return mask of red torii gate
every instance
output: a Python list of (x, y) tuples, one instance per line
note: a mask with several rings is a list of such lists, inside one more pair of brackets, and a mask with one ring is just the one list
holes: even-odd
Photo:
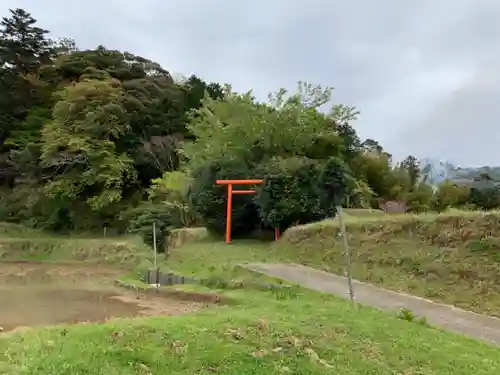
[[(232, 206), (232, 202), (233, 194), (253, 194), (257, 193), (255, 189), (240, 190), (233, 190), (233, 185), (260, 185), (265, 181), (261, 179), (246, 179), (244, 180), (216, 180), (216, 185), (227, 185), (227, 196), (226, 219), (226, 228), (225, 239), (226, 243), (231, 243), (231, 226)], [(279, 239), (279, 230), (275, 228), (275, 240)]]

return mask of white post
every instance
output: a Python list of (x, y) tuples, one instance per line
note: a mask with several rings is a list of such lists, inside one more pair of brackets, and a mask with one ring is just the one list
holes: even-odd
[(156, 227), (154, 222), (153, 224), (153, 241), (154, 259), (154, 266), (155, 270), (157, 266), (157, 255), (156, 238)]
[(345, 275), (347, 279), (348, 285), (348, 292), (350, 301), (354, 303), (355, 298), (352, 283), (352, 265), (351, 252), (348, 243), (346, 229), (344, 221), (342, 215), (342, 207), (338, 205), (337, 210), (341, 231), (341, 235), (343, 238), (344, 250), (344, 254), (346, 258), (346, 268)]
[[(154, 221), (153, 223), (153, 241), (154, 259), (154, 270), (156, 277), (157, 279), (158, 277), (157, 262), (157, 250), (156, 231), (156, 226)], [(159, 286), (158, 279), (156, 281), (156, 287), (158, 288)]]

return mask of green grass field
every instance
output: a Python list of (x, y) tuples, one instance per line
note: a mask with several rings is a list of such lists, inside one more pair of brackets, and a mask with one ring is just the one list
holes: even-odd
[[(32, 329), (25, 331), (0, 335), (0, 374), (18, 375), (61, 375), (86, 374), (105, 375), (264, 374), (391, 374), (446, 375), (495, 374), (500, 372), (500, 349), (477, 341), (393, 316), (370, 308), (354, 307), (346, 301), (294, 287), (286, 290), (260, 291), (249, 288), (237, 290), (217, 290), (237, 303), (228, 305), (215, 305), (195, 314), (173, 317), (156, 317), (119, 320), (100, 325), (86, 324)], [(161, 266), (186, 275), (243, 280), (260, 278), (233, 266), (238, 263), (250, 261), (294, 261), (334, 270), (337, 259), (341, 268), (341, 250), (325, 238), (325, 231), (335, 232), (334, 223), (321, 223), (316, 226), (296, 228), (285, 235), (280, 243), (272, 244), (253, 241), (235, 241), (231, 246), (208, 238), (187, 240), (181, 247), (174, 248)], [(367, 219), (349, 218), (350, 232), (359, 236), (369, 236), (357, 241), (367, 244), (366, 238), (376, 236), (367, 229), (355, 229), (358, 223), (377, 220), (379, 247), (372, 247), (373, 266), (359, 265), (367, 259), (357, 255), (356, 273), (360, 275), (383, 265), (382, 259), (388, 259), (387, 254), (404, 255), (423, 247), (413, 247), (405, 253), (389, 241), (384, 244), (386, 222), (381, 224), (380, 218)], [(424, 224), (415, 225), (414, 218), (404, 219), (391, 217), (392, 234), (401, 240), (409, 227), (415, 232), (406, 241), (423, 244), (423, 227), (445, 218), (423, 219)], [(109, 238), (107, 245), (116, 249), (112, 260), (124, 267), (132, 267), (129, 259), (148, 259), (147, 251), (122, 238), (119, 251)], [(68, 260), (79, 254), (83, 245), (65, 245), (69, 239), (50, 239), (54, 243), (42, 258), (46, 260)], [(395, 271), (401, 278), (388, 275), (380, 283), (390, 284), (387, 279), (393, 280), (395, 289), (410, 280), (401, 264)], [(92, 256), (75, 258), (93, 262), (103, 255), (105, 246), (97, 251), (89, 245)], [(22, 247), (33, 257), (36, 253), (35, 244)], [(394, 231), (394, 222), (401, 226), (405, 219), (412, 224)], [(205, 287), (184, 286), (188, 290), (209, 290)], [(4, 241), (2, 247), (5, 254), (13, 252)], [(353, 246), (354, 251), (361, 252), (361, 248)], [(425, 279), (415, 278), (417, 284)], [(350, 243), (357, 243), (351, 236)]]
[(56, 375), (76, 374), (117, 375), (148, 374), (284, 374), (443, 374), (495, 374), (500, 370), (500, 350), (478, 342), (411, 322), (404, 321), (368, 308), (353, 308), (348, 302), (306, 291), (283, 293), (244, 291), (231, 291), (230, 295), (240, 301), (241, 305), (213, 308), (194, 315), (126, 320), (100, 325), (82, 325), (30, 330), (23, 333), (9, 334), (0, 339), (0, 370), (5, 374)]

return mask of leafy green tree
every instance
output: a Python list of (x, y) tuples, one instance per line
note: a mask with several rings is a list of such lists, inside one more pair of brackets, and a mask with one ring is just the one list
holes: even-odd
[(412, 188), (408, 193), (406, 199), (408, 209), (413, 212), (426, 212), (432, 209), (433, 205), (433, 200), (434, 194), (433, 190), (431, 186), (425, 183), (421, 182)]
[(266, 226), (278, 229), (282, 231), (294, 224), (303, 224), (335, 216), (337, 206), (342, 205), (346, 197), (348, 185), (346, 177), (347, 171), (343, 162), (335, 157), (330, 158), (325, 164), (311, 159), (294, 157), (285, 159), (276, 158), (266, 165), (260, 167), (265, 170), (264, 177), (264, 184), (259, 188), (255, 202), (258, 208), (261, 220)]
[(484, 188), (485, 189), (479, 188), (474, 188), (474, 186), (471, 190), (470, 200), (472, 204), (481, 209), (486, 210), (496, 209), (500, 207), (500, 190), (498, 187)]
[(458, 208), (464, 205), (468, 202), (470, 194), (470, 188), (467, 186), (458, 186), (454, 183), (452, 181), (446, 180), (438, 186), (435, 192), (434, 197), (434, 208), (438, 211), (444, 211), (449, 208)]
[(470, 202), (476, 206), (482, 209), (487, 210), (496, 209), (500, 207), (500, 184), (494, 182), (488, 173), (482, 173), (476, 177), (470, 187)]
[(367, 209), (371, 207), (373, 202), (375, 202), (374, 195), (373, 191), (366, 181), (357, 179), (350, 173), (346, 175), (346, 180), (347, 188), (345, 200), (345, 206), (348, 208), (358, 208)]
[(0, 66), (4, 67), (6, 66), (23, 76), (29, 73), (33, 73), (37, 72), (41, 65), (48, 62), (54, 57), (55, 53), (52, 42), (47, 37), (48, 31), (38, 27), (35, 25), (37, 21), (26, 11), (18, 8), (11, 11), (11, 18), (4, 17), (0, 22)]
[(342, 141), (343, 145), (343, 149), (342, 153), (345, 159), (349, 161), (356, 157), (361, 150), (361, 142), (354, 128), (347, 122), (343, 122), (336, 125), (337, 131)]
[(167, 172), (160, 178), (153, 180), (149, 193), (149, 198), (156, 204), (164, 205), (166, 210), (170, 211), (172, 225), (176, 227), (191, 227), (201, 222), (194, 208), (189, 201), (187, 194), (191, 182), (191, 178), (181, 171), (173, 171)]
[(232, 92), (230, 87), (225, 88), (224, 100), (205, 99), (201, 108), (193, 113), (188, 129), (195, 135), (196, 142), (186, 142), (183, 148), (183, 154), (188, 161), (187, 167), (193, 171), (211, 160), (217, 160), (223, 157), (246, 161), (255, 165), (272, 157), (282, 157), (303, 156), (316, 159), (325, 159), (331, 156), (340, 156), (342, 149), (342, 141), (333, 123), (335, 123), (334, 115), (344, 115), (343, 112), (334, 111), (328, 116), (317, 110), (330, 101), (331, 89), (311, 86), (305, 83), (299, 83), (299, 88), (295, 94), (288, 95), (285, 89), (269, 95), (269, 103), (265, 104), (256, 102), (251, 93), (241, 94)]
[(394, 189), (395, 186), (393, 176), (393, 171), (387, 158), (384, 154), (371, 152), (367, 153), (363, 153), (357, 154), (356, 158), (351, 161), (350, 165), (354, 175), (358, 181), (363, 181), (369, 186), (372, 193), (371, 206), (378, 209), (378, 200), (383, 199), (385, 200), (394, 198), (395, 194)]
[[(75, 41), (64, 37), (54, 42), (47, 37), (47, 33), (26, 10), (16, 9), (0, 21), (0, 188), (3, 192), (0, 202), (0, 218), (54, 230), (91, 229), (103, 225), (149, 230), (151, 221), (158, 221), (159, 230), (168, 232), (172, 227), (198, 224), (201, 216), (208, 229), (221, 234), (225, 227), (226, 189), (214, 184), (217, 178), (256, 178), (270, 176), (264, 187), (281, 193), (280, 199), (263, 204), (265, 196), (235, 196), (233, 216), (234, 234), (248, 234), (261, 225), (277, 225), (270, 212), (281, 212), (280, 227), (286, 227), (293, 221), (305, 222), (325, 216), (335, 197), (343, 196), (343, 203), (349, 207), (379, 207), (380, 202), (397, 201), (416, 211), (461, 205), (468, 200), (485, 209), (497, 207), (498, 190), (494, 182), (478, 175), (482, 172), (493, 173), (493, 169), (479, 169), (473, 176), (489, 183), (487, 190), (473, 186), (469, 195), (450, 186), (440, 186), (436, 193), (421, 181), (421, 172), (417, 160), (410, 156), (394, 167), (391, 156), (376, 139), (361, 140), (352, 125), (359, 113), (354, 107), (331, 103), (332, 89), (300, 82), (295, 92), (278, 91), (270, 95), (267, 102), (258, 102), (251, 93), (235, 93), (230, 87), (208, 82), (195, 75), (177, 81), (160, 64), (137, 55), (100, 46), (87, 50), (79, 50)], [(346, 192), (333, 194), (326, 185), (334, 186), (340, 175)], [(303, 180), (309, 170), (311, 181)]]
[(4, 17), (0, 22), (0, 146), (2, 146), (9, 133), (18, 126), (27, 116), (31, 107), (40, 103), (43, 92), (36, 77), (39, 69), (43, 65), (51, 62), (55, 55), (52, 43), (47, 37), (48, 31), (36, 26), (36, 21), (29, 13), (22, 9), (13, 9), (9, 17)]
[(302, 224), (323, 219), (328, 216), (334, 217), (335, 209), (328, 211), (328, 206), (322, 204), (323, 202), (320, 189), (321, 165), (311, 159), (294, 157), (292, 158), (274, 158), (261, 167), (264, 182), (263, 186), (259, 187), (257, 196), (255, 200), (262, 222), (267, 226), (282, 231), (293, 225)]
[[(183, 155), (186, 159), (187, 171), (195, 171), (194, 178), (193, 201), (204, 220), (215, 233), (223, 233), (225, 210), (225, 189), (215, 185), (216, 179), (229, 178), (264, 178), (265, 182), (254, 202), (247, 197), (238, 197), (233, 214), (234, 229), (244, 233), (252, 232), (257, 226), (253, 215), (258, 209), (263, 226), (284, 229), (296, 222), (304, 223), (335, 215), (333, 195), (319, 187), (325, 165), (332, 157), (342, 157), (342, 153), (350, 146), (350, 152), (355, 153), (356, 141), (354, 132), (348, 132), (348, 122), (356, 116), (356, 110), (335, 104), (327, 115), (318, 109), (330, 101), (331, 89), (300, 82), (297, 92), (288, 96), (284, 89), (270, 95), (268, 104), (256, 102), (251, 93), (241, 94), (232, 92), (230, 87), (225, 87), (225, 98), (217, 100), (206, 98), (201, 108), (193, 113), (188, 129), (194, 134), (195, 140), (184, 144)], [(334, 186), (334, 171), (330, 167), (329, 182)], [(339, 125), (343, 126), (345, 139), (340, 136)], [(319, 191), (328, 199), (324, 201)]]
[(367, 153), (375, 155), (379, 155), (383, 153), (383, 148), (378, 141), (371, 139), (366, 139), (366, 140), (362, 142), (361, 146), (364, 152)]
[(409, 176), (411, 186), (413, 187), (417, 185), (420, 181), (421, 175), (421, 169), (419, 163), (419, 162), (415, 157), (410, 155), (410, 156), (406, 157), (401, 163), (401, 167), (406, 170)]
[(124, 135), (129, 129), (123, 106), (123, 91), (117, 81), (110, 79), (106, 81), (91, 80), (80, 82), (67, 88), (60, 94), (61, 98), (54, 108), (53, 121), (43, 127), (41, 160), (44, 166), (51, 169), (54, 175), (44, 188), (50, 197), (58, 196), (71, 200), (82, 196), (93, 209), (100, 209), (121, 199), (123, 185), (128, 178), (134, 178), (135, 171), (132, 166), (132, 160), (124, 153), (118, 153), (113, 141)]
[[(146, 191), (153, 179), (161, 177), (164, 172), (175, 170), (179, 167), (178, 147), (185, 137), (193, 139), (186, 127), (188, 112), (199, 107), (204, 96), (221, 96), (221, 87), (214, 83), (207, 83), (195, 76), (177, 84), (167, 71), (158, 64), (139, 56), (110, 49), (100, 46), (92, 50), (79, 50), (73, 40), (65, 38), (53, 42), (46, 37), (47, 31), (37, 26), (36, 20), (23, 10), (12, 11), (12, 17), (3, 19), (0, 46), (0, 123), (0, 183), (19, 189), (33, 189), (42, 193), (37, 204), (49, 208), (40, 211), (52, 217), (58, 217), (49, 213), (51, 205), (56, 210), (63, 205), (65, 210), (83, 212), (81, 204), (87, 202), (95, 209), (102, 207), (93, 219), (98, 226), (101, 220), (113, 221), (119, 201), (126, 200), (136, 205), (138, 194), (147, 197)], [(64, 129), (62, 117), (54, 117), (65, 104), (78, 102), (79, 113), (73, 112), (70, 124), (76, 127)], [(82, 125), (95, 112), (93, 106), (103, 100), (103, 112), (110, 111), (115, 118), (93, 118), (86, 130)], [(96, 99), (77, 99), (75, 92), (86, 87), (95, 92)], [(116, 134), (93, 137), (103, 122), (112, 126)], [(110, 91), (119, 90), (118, 98), (113, 104), (107, 103)], [(111, 202), (114, 209), (101, 210)], [(81, 174), (89, 179), (80, 181), (77, 176)], [(65, 204), (61, 205), (54, 204), (55, 198)], [(123, 128), (118, 131), (116, 123)], [(84, 215), (75, 215), (77, 220)]]
[(162, 205), (156, 205), (149, 202), (144, 202), (136, 208), (129, 212), (128, 215), (130, 219), (128, 222), (128, 228), (130, 232), (139, 235), (143, 240), (143, 242), (151, 247), (154, 247), (156, 237), (157, 252), (164, 252), (165, 241), (170, 233), (170, 230), (174, 227), (171, 222), (171, 212)]
[[(193, 180), (188, 192), (188, 196), (191, 203), (203, 220), (204, 224), (208, 230), (217, 235), (224, 235), (226, 228), (226, 214), (227, 186), (216, 185), (216, 180), (221, 179), (246, 179), (253, 172), (248, 164), (240, 160), (230, 159), (219, 159), (206, 164), (192, 173)], [(251, 196), (245, 195), (234, 195), (232, 203), (232, 236), (246, 236), (259, 228), (260, 221), (257, 208)]]

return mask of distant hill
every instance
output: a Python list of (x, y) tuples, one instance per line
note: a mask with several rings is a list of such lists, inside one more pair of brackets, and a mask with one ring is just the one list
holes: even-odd
[(488, 174), (492, 179), (496, 181), (500, 181), (500, 166), (493, 167), (487, 166), (477, 168), (456, 168), (454, 172), (456, 177), (461, 178), (467, 178), (472, 179), (480, 175), (484, 174)]
[(462, 184), (468, 181), (472, 182), (476, 178), (486, 173), (494, 181), (500, 182), (500, 166), (495, 166), (493, 167), (487, 166), (476, 168), (471, 168), (457, 167), (450, 163), (445, 161), (437, 160), (428, 158), (420, 160), (421, 169), (425, 180), (432, 185), (437, 185), (446, 180), (451, 180)]

